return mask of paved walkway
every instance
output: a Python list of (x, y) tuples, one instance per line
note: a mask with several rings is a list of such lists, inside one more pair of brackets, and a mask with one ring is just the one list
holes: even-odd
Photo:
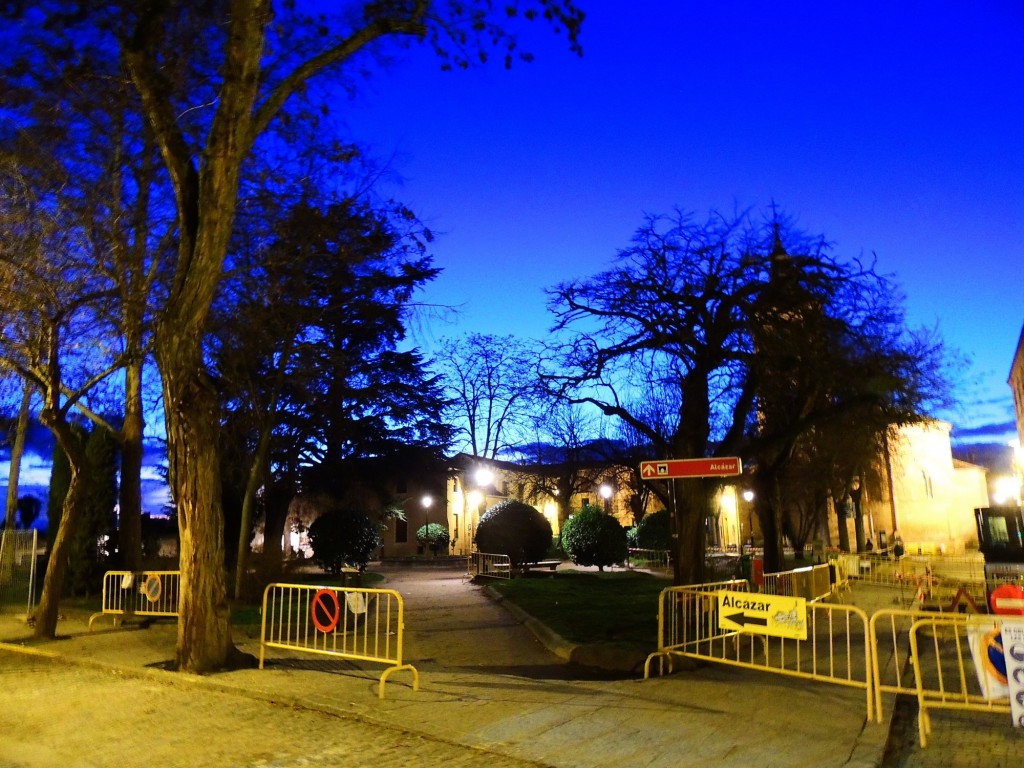
[[(456, 571), (396, 567), (385, 571), (385, 586), (402, 593), (406, 608), (406, 659), (420, 670), (420, 691), (412, 692), (409, 673), (395, 672), (389, 679), (384, 702), (376, 697), (380, 667), (280, 652), (268, 652), (267, 669), (234, 671), (200, 678), (159, 669), (174, 655), (175, 627), (165, 622), (142, 629), (86, 631), (84, 618), (70, 617), (58, 627), (63, 639), (35, 646), (81, 668), (118, 671), (119, 676), (192, 691), (193, 695), (230, 696), (281, 709), (281, 730), (295, 730), (289, 713), (304, 711), (374, 726), (385, 743), (397, 733), (417, 737), (426, 745), (444, 744), (492, 757), (493, 766), (521, 763), (559, 768), (729, 766), (881, 766), (888, 729), (866, 721), (862, 691), (713, 665), (646, 681), (569, 666), (559, 654), (567, 651), (549, 636), (545, 645), (516, 617)], [(64, 730), (86, 732), (95, 714), (74, 706), (59, 711)], [(0, 617), (0, 640), (16, 645), (28, 634), (25, 626)], [(209, 764), (201, 756), (214, 748), (215, 732), (187, 745), (197, 765)], [(433, 764), (433, 759), (417, 751), (415, 739), (401, 749), (411, 766)], [(258, 636), (235, 636), (241, 649), (258, 655)], [(9, 692), (23, 676), (4, 674), (2, 687)], [(354, 765), (388, 765), (368, 753)], [(224, 763), (219, 765), (301, 765), (326, 763)], [(0, 760), (1, 768), (32, 764)], [(126, 765), (92, 760), (82, 765)], [(0, 728), (0, 758), (4, 758), (4, 737)], [(59, 702), (60, 690), (49, 693)]]

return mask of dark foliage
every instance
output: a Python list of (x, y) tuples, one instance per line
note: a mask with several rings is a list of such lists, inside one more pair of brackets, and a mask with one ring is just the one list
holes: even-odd
[(644, 549), (670, 550), (672, 546), (671, 527), (671, 519), (668, 510), (658, 510), (660, 511), (646, 515), (635, 528), (635, 546)]
[(569, 558), (578, 565), (597, 566), (601, 571), (606, 566), (624, 562), (627, 556), (627, 546), (626, 531), (615, 518), (592, 506), (584, 506), (581, 511), (569, 518), (562, 527), (561, 535), (562, 547)]
[(309, 536), (313, 551), (313, 560), (328, 573), (338, 576), (345, 565), (363, 568), (381, 543), (377, 528), (364, 513), (352, 510), (342, 509), (326, 513), (313, 522), (309, 529)]
[(513, 565), (537, 561), (543, 559), (551, 543), (552, 533), (550, 524), (544, 516), (533, 507), (521, 501), (508, 500), (499, 503), (486, 510), (480, 519), (476, 534), (476, 544), (479, 551), (487, 553), (508, 555)]

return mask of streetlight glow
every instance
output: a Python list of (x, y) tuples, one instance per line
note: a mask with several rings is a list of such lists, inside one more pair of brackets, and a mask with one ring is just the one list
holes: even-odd
[(493, 481), (493, 474), (489, 469), (482, 467), (476, 470), (474, 477), (477, 486), (482, 487), (490, 486)]

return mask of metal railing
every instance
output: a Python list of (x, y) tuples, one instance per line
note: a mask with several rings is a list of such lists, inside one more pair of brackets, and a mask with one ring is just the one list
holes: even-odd
[[(659, 660), (659, 672), (664, 672), (664, 660), (668, 660), (671, 672), (673, 656), (682, 656), (862, 689), (864, 693), (868, 719), (872, 719), (874, 708), (867, 614), (853, 606), (824, 603), (807, 603), (807, 640), (720, 628), (718, 614), (719, 592), (748, 592), (745, 579), (712, 584), (670, 587), (662, 591), (659, 601), (659, 647), (645, 662), (645, 679), (650, 676), (652, 660)], [(751, 599), (756, 601), (757, 593), (751, 593)]]
[(263, 600), (259, 666), (263, 670), (266, 648), (272, 648), (345, 658), (349, 660), (388, 664), (380, 677), (378, 695), (382, 700), (385, 695), (385, 683), (393, 672), (404, 670), (412, 672), (414, 692), (419, 690), (419, 675), (415, 667), (403, 661), (404, 624), (404, 603), (400, 594), (392, 590), (275, 583), (266, 587)]
[[(919, 735), (921, 747), (927, 747), (927, 738), (931, 731), (931, 711), (936, 709), (960, 711), (1011, 713), (1011, 705), (1005, 684), (994, 680), (988, 669), (988, 645), (995, 645), (995, 638), (1000, 630), (1000, 622), (990, 617), (974, 617), (966, 621), (946, 615), (917, 619), (910, 628), (910, 644), (916, 691), (919, 707)], [(980, 662), (973, 658), (970, 640), (973, 632), (982, 644)], [(1002, 656), (1002, 648), (997, 653)]]
[(35, 603), (35, 583), (38, 531), (34, 530), (11, 530), (3, 529), (0, 533), (0, 613), (13, 608), (19, 613), (23, 605), (26, 617), (31, 614)]
[(473, 552), (468, 556), (467, 571), (471, 577), (512, 578), (512, 568), (510, 559), (508, 555), (477, 552)]
[(979, 607), (984, 603), (986, 593), (984, 557), (978, 552), (953, 555), (937, 554), (908, 554), (896, 560), (890, 553), (840, 554), (836, 558), (844, 563), (852, 580), (901, 590), (902, 602), (908, 605), (914, 602), (942, 612), (955, 610), (962, 601)]
[(833, 592), (829, 564), (808, 566), (788, 571), (764, 574), (762, 592), (766, 594), (802, 597), (811, 602), (819, 601), (831, 597)]
[[(883, 714), (882, 697), (884, 693), (913, 695), (916, 691), (913, 668), (911, 664), (911, 651), (910, 630), (914, 623), (920, 619), (936, 617), (934, 613), (902, 608), (880, 610), (873, 613), (870, 619), (870, 642), (872, 649), (872, 670), (875, 699), (875, 711), (880, 724)], [(967, 621), (967, 614), (941, 614), (945, 620), (958, 623)]]
[(658, 549), (628, 548), (626, 564), (628, 568), (639, 568), (665, 572), (670, 572), (672, 569), (669, 551)]
[(90, 616), (88, 624), (90, 632), (95, 619), (109, 614), (117, 627), (122, 616), (178, 617), (180, 581), (180, 571), (107, 571), (104, 576), (103, 582), (101, 611)]

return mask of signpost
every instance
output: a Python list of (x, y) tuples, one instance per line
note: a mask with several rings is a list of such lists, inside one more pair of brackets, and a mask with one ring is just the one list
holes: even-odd
[(721, 458), (711, 458), (643, 461), (640, 465), (641, 477), (646, 480), (660, 480), (678, 478), (719, 477), (736, 476), (742, 474), (742, 465), (739, 457), (723, 457)]
[(779, 637), (803, 640), (807, 640), (806, 598), (799, 597), (781, 596), (755, 593), (728, 591), (718, 591), (718, 607), (719, 629), (753, 632)]

